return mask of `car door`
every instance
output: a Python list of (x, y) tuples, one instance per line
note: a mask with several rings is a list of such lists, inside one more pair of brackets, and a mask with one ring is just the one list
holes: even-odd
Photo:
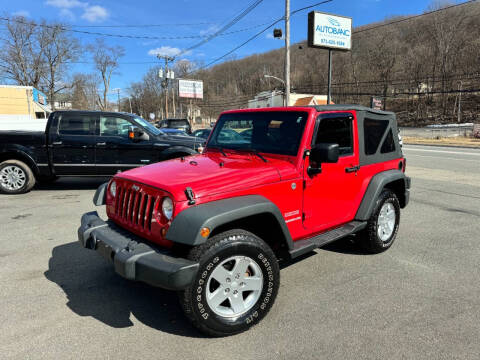
[(153, 149), (152, 141), (146, 140), (134, 141), (128, 138), (128, 131), (130, 126), (138, 126), (127, 119), (116, 115), (105, 115), (101, 114), (98, 121), (95, 151), (96, 171), (98, 175), (112, 175), (120, 171), (123, 171), (151, 163), (156, 161), (155, 156), (156, 152)]
[(57, 127), (49, 135), (49, 141), (51, 161), (56, 175), (95, 175), (95, 127), (96, 119), (98, 115), (93, 113), (69, 112), (64, 112), (57, 115)]
[(304, 176), (305, 182), (303, 196), (304, 227), (314, 231), (323, 231), (335, 227), (354, 219), (356, 209), (355, 202), (361, 187), (361, 182), (357, 174), (359, 170), (358, 143), (356, 120), (354, 113), (325, 113), (318, 117), (314, 134), (312, 138), (312, 147), (319, 143), (339, 143), (339, 159), (337, 163), (321, 164), (322, 173), (310, 176), (306, 173), (309, 165), (309, 157), (305, 157)]

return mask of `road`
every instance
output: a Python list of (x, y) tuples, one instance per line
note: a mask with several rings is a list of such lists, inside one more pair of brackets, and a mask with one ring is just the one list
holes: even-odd
[(274, 308), (261, 323), (248, 332), (228, 338), (212, 339), (203, 337), (185, 320), (173, 293), (126, 281), (115, 275), (110, 265), (97, 255), (79, 247), (76, 240), (76, 231), (81, 213), (94, 209), (90, 198), (102, 180), (61, 180), (56, 184), (24, 195), (0, 197), (0, 346), (2, 358), (27, 359), (131, 358), (148, 359), (478, 359), (480, 352), (480, 150), (413, 146), (406, 146), (407, 173), (414, 179), (410, 205), (403, 213), (398, 237), (391, 250), (379, 255), (364, 255), (350, 239), (320, 249), (281, 271), (281, 286)]

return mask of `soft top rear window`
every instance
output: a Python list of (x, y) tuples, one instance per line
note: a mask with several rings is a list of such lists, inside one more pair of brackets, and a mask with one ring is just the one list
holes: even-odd
[(388, 120), (377, 120), (366, 118), (364, 120), (364, 133), (365, 155), (372, 155), (376, 153), (378, 148), (379, 148), (380, 142), (388, 126), (389, 122)]

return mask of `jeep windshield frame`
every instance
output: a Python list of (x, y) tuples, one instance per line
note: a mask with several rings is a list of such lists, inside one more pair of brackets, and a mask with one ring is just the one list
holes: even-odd
[(227, 113), (221, 115), (206, 146), (212, 148), (227, 150), (248, 151), (291, 156), (297, 156), (301, 141), (309, 115), (308, 111), (247, 111), (249, 112)]

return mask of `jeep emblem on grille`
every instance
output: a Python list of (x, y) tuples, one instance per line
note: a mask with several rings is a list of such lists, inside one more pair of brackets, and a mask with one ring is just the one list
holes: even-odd
[(137, 191), (141, 188), (138, 187), (140, 186), (134, 185), (132, 186), (132, 190)]

